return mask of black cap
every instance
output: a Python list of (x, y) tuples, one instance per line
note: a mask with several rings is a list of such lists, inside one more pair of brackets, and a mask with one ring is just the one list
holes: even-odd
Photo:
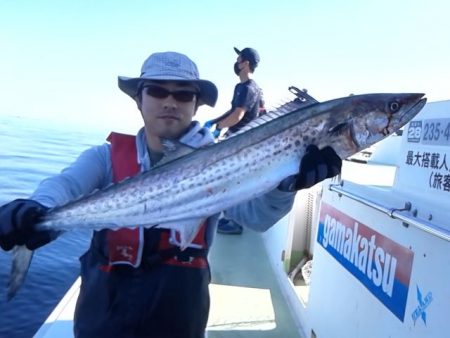
[(235, 52), (244, 60), (248, 61), (255, 67), (257, 66), (260, 60), (260, 57), (258, 53), (255, 49), (247, 47), (242, 50), (240, 50), (235, 47), (234, 48)]

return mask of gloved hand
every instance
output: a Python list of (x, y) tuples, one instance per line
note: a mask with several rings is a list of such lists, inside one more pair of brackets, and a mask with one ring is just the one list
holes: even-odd
[(34, 250), (48, 243), (57, 237), (58, 232), (54, 231), (38, 231), (33, 228), (39, 222), (48, 209), (48, 208), (33, 200), (27, 199), (18, 199), (0, 207), (0, 244), (1, 248), (7, 251), (11, 250), (16, 245), (26, 245), (27, 249)]
[(213, 128), (211, 127), (217, 123), (213, 120), (208, 120), (210, 121), (205, 122), (204, 127), (209, 129)]
[[(206, 122), (205, 121), (204, 127), (210, 129), (214, 137), (214, 138), (218, 138), (220, 135), (221, 130), (222, 129), (218, 128), (217, 122), (214, 120), (210, 120)], [(212, 131), (214, 125), (215, 127), (214, 131), (213, 129)]]
[(212, 133), (215, 139), (216, 137), (216, 139), (220, 136), (221, 130), (222, 129), (214, 129), (216, 130), (212, 131)]
[(290, 176), (283, 180), (278, 187), (281, 191), (288, 191), (292, 192), (311, 187), (327, 178), (333, 177), (341, 173), (342, 161), (333, 148), (328, 146), (320, 150), (314, 145), (310, 145), (306, 148), (306, 152), (301, 161), (299, 174)]

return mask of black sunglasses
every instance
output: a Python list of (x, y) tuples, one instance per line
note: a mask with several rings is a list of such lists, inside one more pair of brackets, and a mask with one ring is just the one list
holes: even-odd
[(200, 93), (194, 91), (184, 90), (170, 91), (160, 86), (154, 85), (146, 85), (142, 87), (145, 89), (147, 95), (157, 98), (162, 99), (167, 98), (170, 94), (176, 100), (180, 102), (190, 102)]

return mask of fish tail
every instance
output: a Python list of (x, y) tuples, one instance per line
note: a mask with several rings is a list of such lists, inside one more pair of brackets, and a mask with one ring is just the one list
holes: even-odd
[(10, 301), (15, 295), (23, 283), (27, 274), (33, 255), (33, 251), (28, 249), (24, 246), (16, 246), (13, 248), (12, 257), (13, 255), (10, 277), (8, 283), (7, 301)]

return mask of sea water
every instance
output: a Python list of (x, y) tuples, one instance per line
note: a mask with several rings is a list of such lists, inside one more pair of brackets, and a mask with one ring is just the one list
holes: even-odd
[[(80, 153), (91, 146), (104, 143), (107, 135), (104, 131), (89, 131), (84, 128), (52, 123), (34, 119), (0, 115), (0, 206), (16, 198), (27, 198), (44, 178), (59, 173), (62, 169), (75, 160)], [(88, 248), (90, 235), (88, 231), (75, 231), (63, 234), (55, 241), (35, 251), (31, 266), (24, 284), (17, 294), (10, 302), (6, 302), (6, 287), (10, 271), (11, 261), (11, 253), (0, 250), (0, 338), (32, 337), (80, 273), (78, 257)]]

